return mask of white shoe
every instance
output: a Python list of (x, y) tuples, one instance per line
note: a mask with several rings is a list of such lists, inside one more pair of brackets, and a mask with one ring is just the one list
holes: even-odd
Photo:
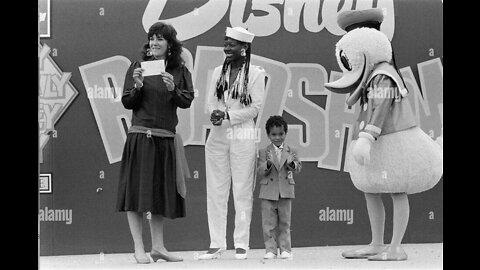
[[(246, 259), (247, 257), (247, 251), (243, 249), (239, 248), (237, 248), (236, 251), (235, 258), (240, 260), (241, 259)], [(239, 250), (240, 249), (244, 251), (246, 252), (244, 253), (237, 253)]]
[(204, 260), (217, 259), (221, 254), (223, 250), (221, 249), (219, 249), (212, 253), (208, 253), (208, 252), (199, 256), (198, 257), (199, 260)]
[(290, 253), (286, 251), (283, 251), (280, 256), (280, 258), (285, 259), (289, 259), (293, 257), (294, 256)]
[(271, 252), (269, 252), (264, 255), (264, 259), (273, 259), (277, 256), (273, 253)]
[(235, 258), (239, 260), (244, 259), (248, 258), (247, 257), (247, 254), (246, 253), (244, 254), (235, 254)]

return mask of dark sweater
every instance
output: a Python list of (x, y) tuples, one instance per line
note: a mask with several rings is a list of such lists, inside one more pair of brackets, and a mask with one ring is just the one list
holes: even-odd
[(141, 65), (139, 62), (133, 62), (130, 66), (126, 74), (122, 98), (122, 102), (125, 108), (133, 110), (132, 117), (132, 125), (142, 126), (150, 128), (157, 128), (169, 130), (175, 133), (178, 122), (177, 111), (177, 107), (184, 108), (189, 108), (194, 98), (194, 90), (190, 71), (183, 65), (172, 69), (167, 67), (166, 71), (173, 75), (175, 84), (175, 91), (168, 91), (166, 86), (162, 79), (161, 75), (150, 76), (144, 77), (143, 83), (143, 87), (139, 90), (134, 87), (133, 70)]

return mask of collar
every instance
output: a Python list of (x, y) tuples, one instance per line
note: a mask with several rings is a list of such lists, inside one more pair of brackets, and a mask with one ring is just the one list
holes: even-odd
[(284, 143), (283, 143), (278, 147), (274, 144), (272, 143), (273, 146), (275, 150), (282, 150), (284, 147)]

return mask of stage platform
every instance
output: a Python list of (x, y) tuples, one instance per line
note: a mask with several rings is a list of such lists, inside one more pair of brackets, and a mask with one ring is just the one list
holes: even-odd
[(342, 251), (357, 247), (353, 246), (292, 247), (293, 259), (279, 259), (263, 260), (265, 250), (261, 249), (253, 249), (248, 252), (248, 258), (244, 260), (236, 260), (234, 256), (235, 250), (227, 250), (220, 258), (207, 261), (196, 260), (196, 257), (205, 251), (184, 251), (172, 253), (183, 257), (184, 262), (166, 262), (161, 260), (144, 265), (136, 264), (132, 253), (59, 256), (41, 256), (39, 262), (41, 270), (52, 269), (173, 269), (296, 269), (443, 269), (443, 243), (436, 243), (432, 244), (404, 244), (403, 246), (409, 257), (407, 261), (391, 262), (385, 262), (369, 261), (365, 259), (344, 259), (341, 255)]

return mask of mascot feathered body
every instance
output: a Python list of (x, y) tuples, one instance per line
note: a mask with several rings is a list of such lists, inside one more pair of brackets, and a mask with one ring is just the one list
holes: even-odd
[[(414, 115), (406, 98), (408, 92), (394, 64), (391, 44), (386, 35), (379, 31), (383, 16), (381, 8), (357, 11), (346, 11), (339, 14), (338, 25), (348, 32), (336, 43), (336, 57), (343, 74), (339, 80), (325, 84), (326, 88), (335, 93), (350, 94), (346, 101), (349, 106), (359, 104), (360, 112), (355, 128), (352, 141), (347, 151), (346, 164), (355, 187), (365, 193), (372, 232), (372, 243), (366, 247), (342, 253), (345, 258), (367, 258), (371, 260), (407, 260), (407, 255), (400, 246), (408, 221), (409, 215), (408, 194), (423, 192), (435, 186), (443, 175), (443, 149), (416, 125)], [(394, 230), (391, 244), (385, 247), (383, 240), (385, 216), (383, 202), (381, 197), (382, 193), (391, 193), (394, 207)]]

